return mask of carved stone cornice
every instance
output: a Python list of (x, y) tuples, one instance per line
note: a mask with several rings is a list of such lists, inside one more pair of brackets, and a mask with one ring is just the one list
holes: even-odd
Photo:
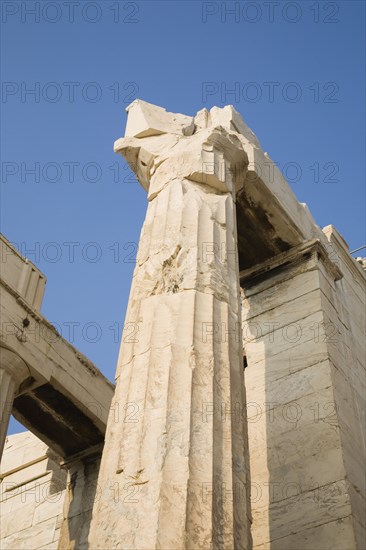
[(290, 266), (295, 266), (315, 255), (316, 259), (320, 259), (330, 275), (335, 281), (340, 279), (344, 276), (338, 266), (330, 260), (328, 252), (319, 239), (312, 239), (294, 247), (287, 251), (279, 254), (264, 262), (247, 269), (240, 272), (240, 281), (242, 285), (259, 277), (265, 274), (269, 275), (272, 271), (281, 267)]

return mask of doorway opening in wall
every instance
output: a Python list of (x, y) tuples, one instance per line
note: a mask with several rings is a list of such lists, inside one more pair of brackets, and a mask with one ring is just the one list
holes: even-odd
[(248, 366), (247, 358), (244, 354), (243, 359), (243, 367), (245, 370)]

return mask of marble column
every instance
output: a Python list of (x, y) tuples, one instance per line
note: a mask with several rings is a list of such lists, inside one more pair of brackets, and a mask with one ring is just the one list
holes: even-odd
[(98, 484), (100, 491), (94, 505), (89, 541), (92, 548), (157, 549), (246, 549), (250, 547), (246, 445), (245, 406), (241, 336), (241, 317), (235, 206), (235, 194), (244, 179), (248, 159), (236, 134), (219, 126), (199, 128), (190, 117), (172, 114), (143, 102), (135, 102), (130, 109), (126, 137), (116, 142), (115, 150), (127, 159), (148, 194), (149, 204), (141, 235), (116, 376), (117, 384), (109, 418)]
[(11, 414), (13, 401), (21, 383), (29, 376), (29, 371), (26, 364), (20, 356), (6, 347), (0, 346), (0, 460), (2, 455), (2, 454)]

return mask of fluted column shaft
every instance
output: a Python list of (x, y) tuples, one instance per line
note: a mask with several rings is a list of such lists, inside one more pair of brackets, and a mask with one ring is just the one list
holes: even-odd
[(142, 235), (126, 321), (130, 334), (122, 345), (117, 376), (117, 387), (109, 421), (99, 486), (115, 485), (119, 492), (119, 502), (110, 502), (104, 495), (97, 503), (99, 520), (110, 526), (107, 533), (95, 531), (93, 541), (97, 548), (245, 548), (246, 503), (245, 498), (245, 472), (242, 424), (244, 406), (240, 336), (240, 318), (236, 250), (236, 233), (233, 197), (229, 194), (214, 194), (187, 180), (175, 180), (149, 203)]
[[(125, 331), (118, 362), (116, 391), (109, 418), (98, 484), (100, 493), (94, 505), (89, 541), (92, 549), (117, 548), (134, 550), (173, 549), (249, 549), (249, 524), (247, 506), (247, 482), (244, 411), (245, 407), (241, 337), (240, 301), (234, 185), (228, 165), (224, 166), (223, 154), (212, 146), (211, 133), (206, 131), (202, 156), (204, 162), (220, 160), (223, 170), (196, 165), (189, 178), (179, 176), (179, 163), (184, 165), (187, 154), (185, 147), (181, 157), (158, 164), (162, 169), (150, 185), (148, 209), (141, 236), (126, 318)], [(148, 162), (144, 153), (142, 167)], [(124, 147), (129, 152), (134, 144)], [(213, 138), (221, 138), (218, 131)]]

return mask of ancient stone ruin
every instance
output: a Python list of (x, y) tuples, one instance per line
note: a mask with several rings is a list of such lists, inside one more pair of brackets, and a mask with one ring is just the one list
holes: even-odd
[[(346, 242), (333, 226), (317, 227), (305, 204), (299, 203), (277, 167), (233, 107), (203, 109), (194, 117), (166, 112), (163, 108), (137, 100), (129, 106), (125, 137), (116, 141), (114, 150), (124, 156), (148, 195), (148, 202), (125, 321), (136, 326), (136, 337), (122, 343), (118, 361), (115, 390), (87, 358), (61, 337), (40, 312), (46, 277), (2, 238), (1, 313), (1, 449), (5, 444), (1, 470), (1, 549), (250, 550), (361, 550), (365, 548), (365, 314), (365, 274), (362, 264), (351, 256)], [(11, 413), (31, 431), (6, 437), (8, 421)]]

